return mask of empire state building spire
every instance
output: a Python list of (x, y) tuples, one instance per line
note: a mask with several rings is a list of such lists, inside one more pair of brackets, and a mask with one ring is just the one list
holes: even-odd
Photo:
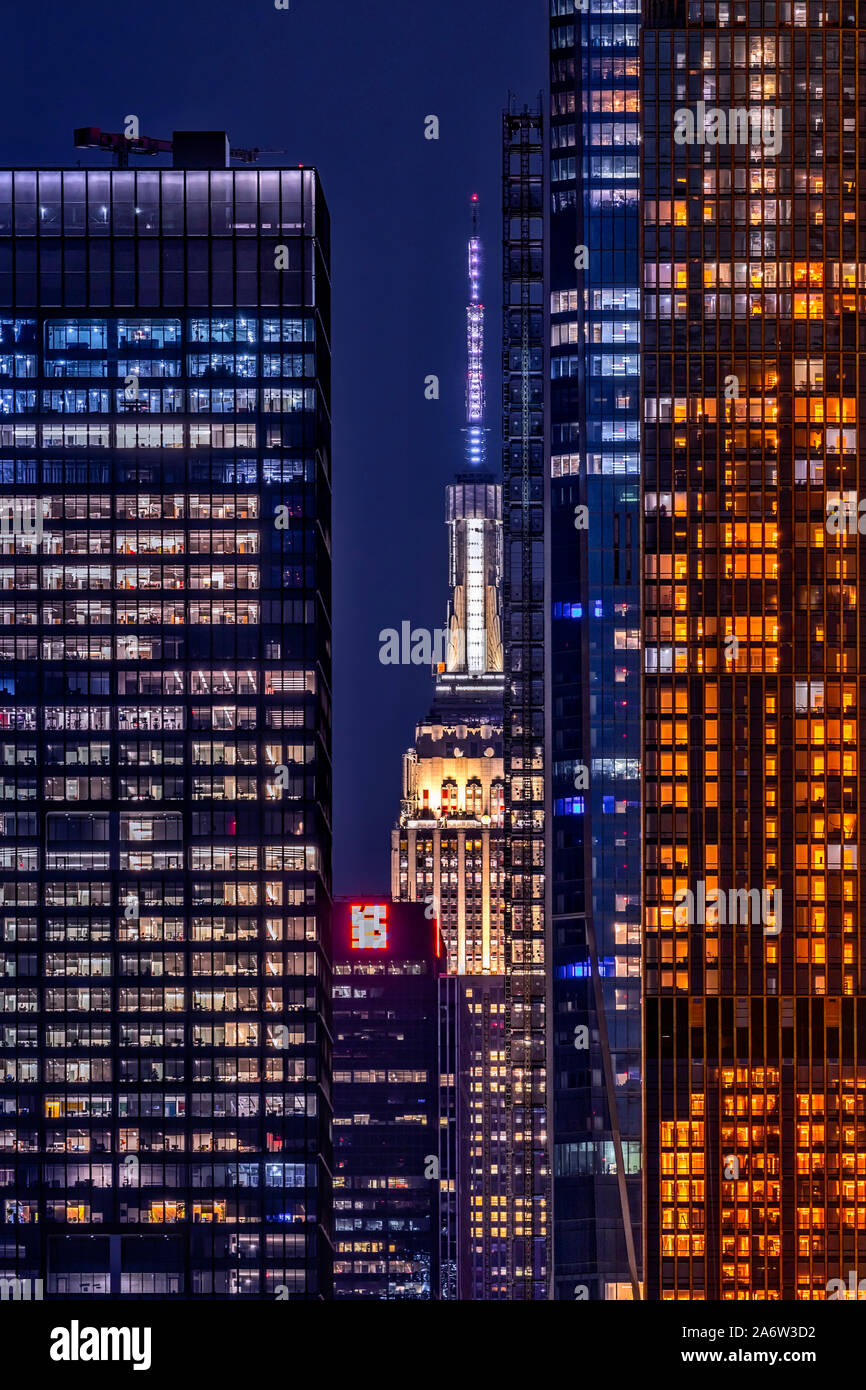
[(484, 306), (481, 299), (482, 246), (478, 233), (478, 194), (472, 195), (472, 234), (468, 244), (469, 294), (467, 325), (466, 449), (468, 468), (447, 487), (447, 522), (449, 529), (449, 640), (445, 661), (438, 666), (437, 697), (450, 692), (462, 698), (489, 698), (490, 691), (500, 689), (503, 669), (500, 612), (500, 594), (502, 559), (502, 518), (501, 487), (485, 469), (486, 451), (484, 356)]
[(473, 194), (471, 199), (472, 213), (472, 235), (468, 244), (469, 302), (467, 306), (467, 356), (466, 419), (467, 463), (470, 469), (484, 468), (486, 461), (486, 435), (485, 420), (486, 398), (484, 375), (484, 306), (481, 299), (482, 244), (478, 234), (478, 194)]

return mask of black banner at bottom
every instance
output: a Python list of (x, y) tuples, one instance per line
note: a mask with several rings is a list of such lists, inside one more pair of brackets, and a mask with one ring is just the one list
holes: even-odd
[(199, 1300), (0, 1301), (0, 1344), (8, 1357), (20, 1357), (52, 1386), (110, 1375), (193, 1381), (194, 1390), (254, 1381), (337, 1385), (344, 1375), (354, 1388), (360, 1374), (376, 1373), (387, 1383), (416, 1375), (448, 1377), (484, 1368), (485, 1387), (498, 1377), (513, 1381), (525, 1356), (540, 1370), (561, 1356), (618, 1374), (674, 1376), (699, 1385), (708, 1369), (762, 1371), (770, 1384), (776, 1373), (804, 1369), (826, 1375), (849, 1367), (859, 1351), (862, 1316), (845, 1298), (830, 1302), (621, 1303), (506, 1303), (334, 1302)]

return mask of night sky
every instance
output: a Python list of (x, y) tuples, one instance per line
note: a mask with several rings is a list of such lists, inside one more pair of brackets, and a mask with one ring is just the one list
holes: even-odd
[[(122, 132), (125, 115), (138, 115), (142, 134), (169, 139), (174, 129), (226, 129), (234, 146), (285, 149), (260, 163), (318, 166), (332, 216), (334, 411), (334, 734), (335, 892), (382, 894), (389, 886), (389, 833), (400, 802), (400, 759), (430, 701), (431, 677), (425, 668), (380, 666), (378, 632), (406, 620), (429, 629), (444, 625), (447, 571), (443, 486), (462, 465), (465, 269), (469, 195), (478, 191), (487, 256), (484, 296), (488, 311), (488, 416), (491, 466), (499, 467), (500, 114), (509, 92), (534, 107), (545, 80), (547, 7), (543, 0), (295, 0), (288, 11), (276, 10), (272, 0), (157, 0), (134, 5), (94, 0), (85, 6), (50, 0), (38, 5), (15, 4), (4, 18), (4, 81), (0, 89), (1, 165), (111, 165), (110, 156), (73, 151), (72, 132), (78, 125)], [(424, 377), (440, 376), (441, 400), (424, 400)], [(440, 140), (424, 140), (424, 117), (439, 116)], [(168, 162), (132, 158), (131, 167), (153, 168)]]

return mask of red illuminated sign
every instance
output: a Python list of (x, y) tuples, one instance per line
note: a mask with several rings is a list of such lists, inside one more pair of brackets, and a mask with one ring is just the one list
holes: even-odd
[(386, 903), (378, 905), (366, 906), (353, 905), (351, 909), (352, 936), (351, 941), (352, 949), (387, 949), (387, 919), (388, 907)]

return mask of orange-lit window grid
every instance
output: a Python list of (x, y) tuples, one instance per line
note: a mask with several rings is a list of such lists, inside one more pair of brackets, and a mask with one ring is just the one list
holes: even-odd
[[(645, 226), (671, 228), (669, 258), (647, 266), (645, 316), (658, 318), (659, 363), (665, 362), (664, 316), (676, 317), (660, 292), (678, 284), (684, 241), (676, 227), (750, 228), (738, 260), (704, 252), (702, 349), (713, 354), (690, 364), (684, 338), (670, 338), (671, 385), (658, 371), (654, 421), (664, 422), (674, 477), (658, 482), (675, 496), (645, 553), (646, 645), (657, 654), (645, 680), (646, 996), (695, 992), (728, 996), (821, 999), (824, 1016), (862, 988), (859, 963), (858, 620), (859, 555), (856, 535), (836, 539), (825, 532), (826, 502), (846, 489), (857, 495), (856, 367), (839, 352), (847, 318), (850, 344), (856, 339), (866, 267), (853, 262), (853, 248), (781, 254), (785, 226), (844, 227), (856, 220), (853, 143), (840, 161), (838, 136), (825, 153), (823, 167), (793, 163), (789, 145), (778, 160), (739, 170), (703, 151), (703, 201), (690, 181), (674, 177), (671, 201), (646, 204)], [(738, 844), (754, 847), (748, 863), (785, 882), (782, 935), (763, 940), (760, 961), (729, 932), (679, 930), (672, 908), (674, 893), (699, 879), (720, 887), (738, 867)], [(779, 75), (792, 70), (792, 31), (703, 32), (705, 101), (727, 98), (785, 102)], [(855, 47), (839, 31), (818, 35), (807, 80), (840, 130), (846, 117), (840, 94), (854, 95)], [(720, 1278), (727, 1297), (774, 1296), (769, 1278), (750, 1295), (742, 1292), (736, 1240)], [(791, 686), (803, 676), (835, 709), (792, 710)], [(703, 428), (717, 428), (719, 489), (702, 491), (700, 476), (715, 460), (704, 451)], [(721, 385), (729, 372), (739, 378), (740, 398), (721, 402)], [(713, 359), (720, 404), (706, 394), (707, 362)], [(716, 595), (723, 582), (732, 585), (733, 606), (726, 613)], [(662, 1297), (703, 1296), (697, 1289), (685, 1295), (665, 1278)], [(705, 829), (697, 844), (688, 824), (703, 816)], [(673, 91), (677, 72), (670, 70), (655, 84)], [(768, 1276), (771, 1233), (764, 1232), (764, 1274)], [(777, 336), (765, 356), (765, 321)], [(722, 823), (710, 834), (707, 820), (718, 811)], [(778, 335), (785, 320), (792, 325), (783, 345)], [(692, 959), (696, 939), (705, 960)], [(718, 680), (695, 683), (695, 672)], [(745, 1285), (760, 1280), (757, 1265)], [(657, 483), (649, 465), (647, 489)]]
[[(729, 1067), (715, 1074), (721, 1166), (718, 1175), (707, 1175), (707, 1165), (712, 1160), (706, 1144), (706, 1097), (701, 1093), (690, 1094), (688, 1120), (662, 1122), (660, 1139), (661, 1259), (675, 1260), (673, 1286), (667, 1296), (686, 1298), (706, 1296), (707, 1231), (710, 1223), (718, 1228), (720, 1264), (719, 1297), (725, 1300), (779, 1298), (781, 1250), (779, 1075), (774, 1069)], [(708, 1193), (717, 1193), (718, 1213), (708, 1213)], [(694, 1265), (702, 1265), (696, 1279)]]
[(719, 1082), (722, 1173), (720, 1202), (721, 1262), (720, 1295), (722, 1299), (779, 1299), (781, 1295), (781, 1155), (780, 1072), (773, 1068), (722, 1067)]
[[(852, 1297), (850, 1271), (855, 1271), (855, 1288), (866, 1267), (866, 1079), (855, 1078), (853, 1074), (839, 1076), (837, 1068), (825, 1092), (800, 1090), (795, 1098), (797, 1298), (825, 1300), (830, 1279), (841, 1279), (846, 1287), (845, 1297)], [(838, 1027), (840, 1011), (830, 1008), (828, 1022)]]

